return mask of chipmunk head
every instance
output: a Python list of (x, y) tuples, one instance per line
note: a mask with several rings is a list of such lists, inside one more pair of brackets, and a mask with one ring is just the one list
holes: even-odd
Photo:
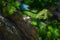
[(31, 19), (31, 17), (27, 16), (28, 17), (24, 17), (23, 19), (25, 22), (29, 22)]

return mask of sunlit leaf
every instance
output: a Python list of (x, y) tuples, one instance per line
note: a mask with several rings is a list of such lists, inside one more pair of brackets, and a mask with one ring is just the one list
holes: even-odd
[(36, 25), (37, 25), (37, 22), (35, 21), (31, 21), (31, 24)]
[[(44, 9), (37, 14), (36, 18), (39, 18), (39, 20), (42, 15), (45, 15), (42, 19), (44, 18), (45, 19), (47, 17), (47, 12), (49, 11), (47, 9)], [(44, 17), (45, 17), (45, 18)]]
[(34, 13), (28, 11), (24, 11), (25, 14), (32, 17), (33, 18), (37, 17), (36, 16), (36, 14), (32, 14)]
[(12, 14), (15, 10), (14, 6), (13, 8), (12, 6), (9, 10), (9, 13)]

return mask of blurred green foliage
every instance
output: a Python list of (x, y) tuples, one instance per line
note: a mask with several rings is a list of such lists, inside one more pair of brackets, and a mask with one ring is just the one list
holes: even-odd
[[(56, 5), (58, 1), (59, 0), (24, 0), (24, 4), (25, 3), (31, 6), (31, 9), (32, 8), (41, 9), (42, 11), (43, 8), (47, 8), (52, 6), (55, 7), (56, 7)], [(31, 5), (31, 4), (32, 4), (33, 5)]]
[[(31, 23), (37, 27), (39, 29), (37, 29), (39, 32), (39, 40), (60, 40), (60, 31), (59, 33), (60, 29), (60, 22), (56, 19), (57, 20), (50, 19), (48, 18), (53, 17), (53, 15), (50, 11), (49, 8), (53, 7), (52, 8), (52, 10), (56, 9), (57, 6), (56, 6), (58, 2), (58, 0), (37, 0), (31, 1), (33, 0), (26, 0), (28, 1), (24, 0), (24, 3), (30, 5), (30, 9), (32, 10), (28, 11), (24, 11), (23, 15), (24, 13), (26, 16), (30, 16), (32, 19), (31, 18)], [(47, 22), (47, 20), (48, 20), (48, 21)]]
[(17, 9), (19, 5), (20, 7), (20, 3), (16, 0), (3, 0), (2, 3), (3, 11), (5, 14), (4, 13), (5, 16), (12, 15), (16, 9), (16, 7)]
[[(31, 22), (31, 24), (35, 25), (37, 27), (38, 32), (40, 33), (38, 35), (39, 35), (39, 40), (60, 40), (60, 23), (59, 20), (56, 19), (57, 20), (49, 19), (51, 17), (54, 15), (50, 11), (48, 8), (52, 7), (52, 10), (54, 8), (56, 9), (57, 6), (56, 6), (58, 2), (58, 0), (23, 0), (23, 3), (20, 4), (17, 0), (7, 0), (7, 2), (8, 3), (7, 6), (5, 6), (5, 8), (3, 8), (4, 12), (6, 13), (5, 15), (10, 15), (14, 13), (15, 10), (16, 10), (16, 7), (17, 9), (21, 10), (21, 8), (23, 8), (23, 7), (21, 7), (22, 4), (26, 4), (29, 5), (29, 8), (28, 8), (29, 10), (25, 10), (23, 9), (23, 11), (21, 11), (22, 13), (21, 13), (23, 17), (30, 16), (31, 18), (30, 22)], [(0, 1), (0, 4), (1, 4), (1, 1)], [(21, 7), (21, 8), (20, 8)]]

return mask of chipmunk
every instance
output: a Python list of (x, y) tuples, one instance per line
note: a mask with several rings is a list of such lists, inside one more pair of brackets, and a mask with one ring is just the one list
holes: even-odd
[(36, 29), (31, 23), (27, 22), (26, 23), (22, 17), (19, 17), (21, 16), (17, 13), (19, 12), (16, 12), (11, 16), (7, 18), (12, 20), (9, 21), (13, 21), (18, 29), (19, 29), (19, 32), (17, 33), (21, 33), (18, 35), (21, 35), (21, 40), (38, 40), (38, 33)]

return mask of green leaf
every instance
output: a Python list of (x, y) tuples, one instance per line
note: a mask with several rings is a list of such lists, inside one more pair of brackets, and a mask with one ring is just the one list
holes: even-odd
[(48, 26), (49, 31), (53, 32), (55, 30), (51, 27), (53, 26)]
[(40, 22), (39, 28), (40, 26), (40, 31), (42, 31), (42, 32), (46, 30), (46, 24), (42, 22)]
[(20, 4), (21, 5), (17, 0), (15, 3), (15, 7), (19, 8)]
[(54, 30), (54, 33), (56, 37), (59, 36), (59, 32), (58, 34), (59, 31), (56, 27)]
[(15, 7), (11, 7), (9, 10), (9, 14), (13, 14), (14, 10), (15, 12)]
[[(42, 15), (43, 17), (42, 20), (43, 18), (46, 19), (47, 17), (48, 10), (46, 9), (44, 9), (38, 13), (36, 17), (36, 18), (41, 19)], [(44, 14), (46, 16), (43, 16)]]
[(36, 25), (37, 25), (37, 22), (35, 21), (31, 21), (31, 24)]
[(47, 37), (50, 37), (51, 36), (51, 32), (49, 30), (47, 33)]
[(36, 14), (32, 14), (34, 13), (28, 11), (24, 11), (25, 14), (32, 17), (32, 18), (36, 18)]

